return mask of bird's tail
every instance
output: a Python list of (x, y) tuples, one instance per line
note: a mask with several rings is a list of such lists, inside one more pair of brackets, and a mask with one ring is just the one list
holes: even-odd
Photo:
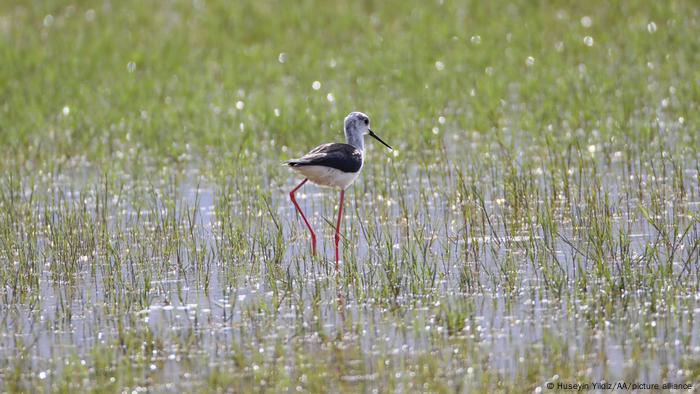
[(281, 163), (283, 165), (285, 165), (289, 167), (295, 167), (300, 165), (301, 164), (299, 161), (295, 160), (289, 160)]

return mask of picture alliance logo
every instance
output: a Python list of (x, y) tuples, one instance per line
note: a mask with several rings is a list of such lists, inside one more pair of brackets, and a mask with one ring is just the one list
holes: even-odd
[(546, 385), (547, 389), (567, 390), (576, 391), (605, 390), (623, 390), (627, 391), (638, 390), (652, 390), (656, 391), (661, 390), (688, 390), (692, 389), (693, 385), (688, 383), (671, 383), (671, 382), (660, 384), (656, 383), (636, 382), (598, 382), (582, 383), (578, 382), (574, 383), (569, 383), (559, 381), (561, 382), (548, 382)]

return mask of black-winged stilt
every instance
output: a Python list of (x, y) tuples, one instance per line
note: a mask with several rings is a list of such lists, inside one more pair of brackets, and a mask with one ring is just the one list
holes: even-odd
[(297, 202), (294, 193), (308, 181), (321, 186), (340, 189), (339, 209), (336, 227), (335, 244), (336, 271), (339, 267), (339, 252), (340, 226), (343, 208), (345, 190), (353, 183), (360, 173), (364, 160), (364, 136), (368, 134), (390, 149), (393, 149), (378, 137), (370, 128), (369, 117), (361, 112), (352, 112), (344, 119), (344, 128), (347, 143), (329, 143), (318, 146), (302, 157), (284, 162), (290, 167), (306, 178), (290, 192), (290, 198), (303, 219), (311, 234), (313, 250), (313, 254), (316, 255), (316, 236), (309, 222)]

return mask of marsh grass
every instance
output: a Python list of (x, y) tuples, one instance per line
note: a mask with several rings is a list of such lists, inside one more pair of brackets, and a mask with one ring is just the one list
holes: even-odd
[[(551, 381), (598, 381), (697, 382), (700, 377), (700, 176), (697, 51), (698, 12), (691, 2), (614, 4), (409, 2), (299, 2), (295, 8), (280, 2), (68, 3), (50, 1), (38, 3), (9, 2), (0, 4), (0, 128), (0, 391), (255, 391), (533, 391)], [(298, 179), (279, 163), (322, 142), (341, 139), (342, 116), (355, 108), (370, 113), (374, 128), (398, 150), (392, 153), (369, 143), (364, 173), (347, 194), (339, 273), (332, 259), (337, 192), (305, 185), (299, 201), (319, 234), (319, 257), (312, 258), (308, 235), (287, 196)]]

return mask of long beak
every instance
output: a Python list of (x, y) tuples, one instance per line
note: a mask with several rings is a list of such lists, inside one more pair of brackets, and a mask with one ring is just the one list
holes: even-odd
[(387, 147), (391, 150), (393, 150), (393, 148), (386, 143), (370, 129), (369, 130), (369, 135), (374, 138)]

